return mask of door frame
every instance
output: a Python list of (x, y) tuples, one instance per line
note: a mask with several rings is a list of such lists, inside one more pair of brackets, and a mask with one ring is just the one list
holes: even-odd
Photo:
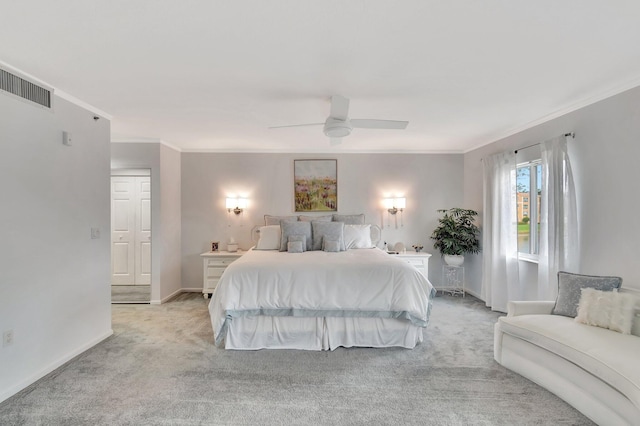
[[(153, 188), (152, 169), (150, 168), (140, 167), (142, 168), (123, 168), (111, 169), (110, 178), (110, 182), (112, 177), (124, 176), (125, 177), (149, 177), (151, 188), (151, 206), (152, 210), (150, 219), (151, 223), (151, 231), (153, 236), (154, 223), (153, 222)], [(150, 273), (150, 289), (153, 290), (153, 252), (154, 248), (153, 237), (151, 240), (151, 247), (150, 260), (151, 264)], [(110, 232), (110, 238), (111, 239), (112, 232)]]

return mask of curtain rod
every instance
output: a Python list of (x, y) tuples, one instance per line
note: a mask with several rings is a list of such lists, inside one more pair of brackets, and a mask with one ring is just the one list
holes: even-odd
[[(520, 149), (521, 150), (529, 148), (535, 146), (542, 144), (540, 143), (536, 143), (523, 147), (519, 148), (513, 151), (516, 155)], [(565, 133), (564, 136), (567, 137), (575, 138), (575, 132), (568, 132), (570, 133)]]

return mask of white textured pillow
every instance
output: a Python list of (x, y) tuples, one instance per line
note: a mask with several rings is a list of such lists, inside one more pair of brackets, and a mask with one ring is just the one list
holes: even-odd
[(345, 245), (346, 249), (357, 249), (372, 248), (373, 246), (371, 239), (371, 225), (353, 225), (345, 224), (343, 233)]
[(277, 250), (280, 248), (281, 232), (280, 225), (271, 225), (267, 226), (263, 226), (259, 228), (259, 240), (255, 248), (257, 250)]
[(636, 336), (640, 337), (640, 306), (639, 308), (640, 302), (636, 307), (631, 333), (632, 334)]
[(581, 295), (578, 307), (578, 313), (574, 320), (589, 325), (608, 329), (625, 334), (631, 334), (637, 300), (632, 294), (624, 293), (620, 293), (616, 290), (612, 291), (602, 291), (591, 288), (582, 288)]

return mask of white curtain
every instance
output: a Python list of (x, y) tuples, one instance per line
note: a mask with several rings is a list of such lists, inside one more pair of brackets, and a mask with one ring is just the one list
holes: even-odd
[(507, 302), (511, 300), (523, 300), (524, 293), (521, 288), (519, 281), (517, 237), (516, 184), (516, 169), (515, 154), (511, 151), (490, 156), (483, 159), (484, 165), (484, 206), (483, 229), (483, 272), (481, 296), (492, 310), (506, 312), (507, 308)]
[(538, 272), (538, 296), (540, 300), (555, 300), (557, 293), (557, 271), (563, 271), (578, 272), (579, 249), (576, 198), (573, 178), (567, 150), (566, 136), (561, 136), (541, 143), (542, 174), (539, 257)]

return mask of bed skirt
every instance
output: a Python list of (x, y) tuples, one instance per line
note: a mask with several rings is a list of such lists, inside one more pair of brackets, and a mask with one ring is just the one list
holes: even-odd
[(423, 340), (423, 327), (417, 326), (408, 321), (390, 318), (328, 317), (251, 316), (234, 318), (229, 324), (225, 338), (225, 348), (240, 350), (277, 349), (324, 350), (333, 350), (339, 347), (394, 347), (413, 348)]

